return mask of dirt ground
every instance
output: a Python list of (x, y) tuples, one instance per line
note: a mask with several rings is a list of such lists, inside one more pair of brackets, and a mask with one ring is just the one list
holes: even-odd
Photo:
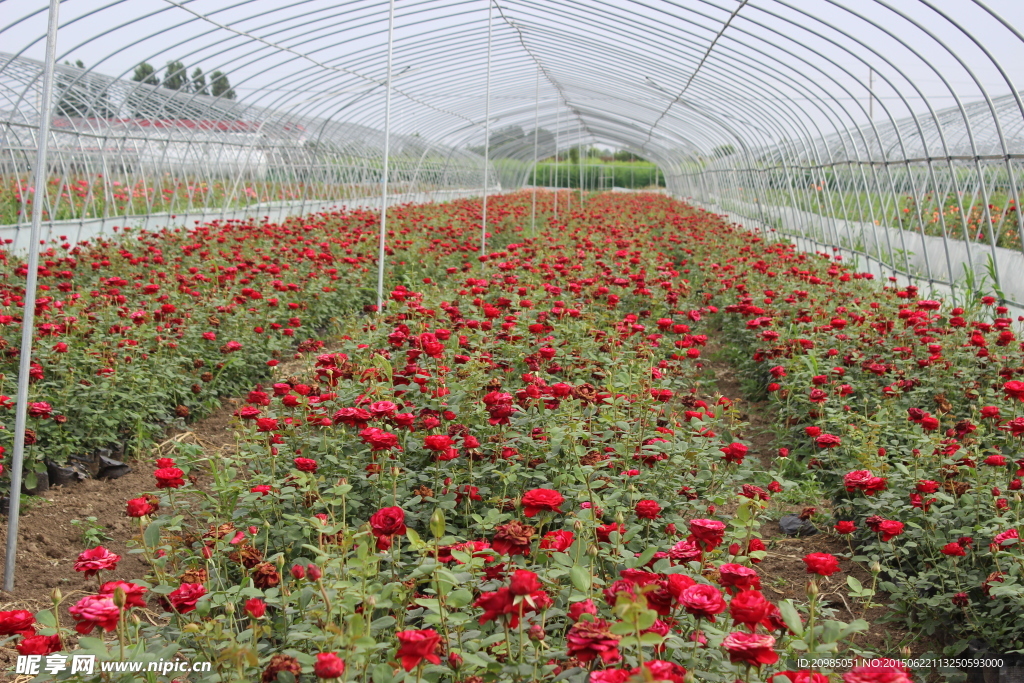
[[(767, 547), (767, 557), (756, 567), (763, 578), (761, 591), (772, 601), (791, 599), (797, 602), (805, 602), (808, 575), (802, 558), (809, 553), (820, 552), (832, 554), (839, 558), (841, 572), (820, 581), (821, 596), (835, 612), (833, 618), (847, 622), (862, 618), (870, 624), (869, 630), (855, 637), (853, 643), (857, 648), (896, 658), (913, 658), (929, 652), (941, 652), (941, 645), (932, 639), (909, 631), (898, 622), (889, 622), (884, 618), (893, 614), (887, 606), (873, 606), (865, 611), (863, 603), (849, 597), (846, 576), (853, 576), (868, 588), (873, 583), (870, 572), (848, 559), (851, 550), (845, 541), (827, 533), (794, 538), (784, 535), (776, 521), (769, 521), (762, 526), (761, 537)], [(739, 435), (766, 469), (777, 456), (772, 444), (772, 413), (768, 402), (745, 400), (734, 368), (724, 361), (712, 360), (705, 365), (708, 373), (713, 375), (717, 391), (735, 401), (740, 410), (740, 418), (750, 425)], [(800, 514), (800, 506), (785, 506), (775, 514)], [(830, 501), (822, 500), (814, 503), (819, 512), (829, 512)], [(887, 603), (886, 594), (877, 594), (871, 603)]]
[[(155, 481), (152, 476), (154, 457), (147, 460), (128, 461), (133, 471), (123, 477), (108, 481), (90, 480), (68, 487), (54, 487), (41, 496), (24, 497), (20, 521), (15, 586), (13, 593), (0, 590), (0, 610), (24, 609), (35, 612), (52, 606), (51, 596), (55, 588), (59, 588), (63, 598), (60, 611), (61, 624), (74, 623), (67, 609), (86, 594), (96, 593), (97, 578), (86, 579), (73, 569), (78, 554), (96, 544), (86, 544), (83, 525), (73, 525), (72, 520), (86, 521), (90, 516), (97, 519), (89, 525), (98, 527), (105, 537), (101, 545), (122, 557), (115, 571), (101, 573), (101, 580), (137, 580), (148, 573), (148, 567), (139, 555), (129, 554), (128, 542), (141, 534), (137, 521), (125, 515), (127, 501), (155, 488)], [(231, 424), (233, 411), (237, 409), (238, 399), (227, 400), (210, 416), (189, 426), (189, 432), (169, 434), (169, 438), (197, 439), (208, 449), (234, 449), (235, 439)], [(10, 647), (0, 647), (0, 672), (13, 670), (17, 652)], [(7, 537), (6, 516), (0, 530), (0, 565), (4, 562)], [(7, 680), (1, 672), (0, 681)]]

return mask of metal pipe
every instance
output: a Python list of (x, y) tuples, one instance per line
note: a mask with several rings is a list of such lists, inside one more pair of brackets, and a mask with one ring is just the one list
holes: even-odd
[(493, 3), (488, 0), (487, 64), (486, 69), (485, 102), (485, 141), (483, 183), (482, 216), (481, 239), (480, 254), (482, 258), (487, 255), (487, 223), (489, 159), (490, 122), (491, 69), (492, 51)]
[(45, 60), (40, 101), (38, 137), (34, 175), (34, 195), (23, 315), (17, 391), (15, 428), (11, 464), (11, 480), (4, 577), (4, 590), (10, 592), (14, 590), (23, 470), (29, 388), (39, 256), (39, 236), (47, 184), (47, 153), (53, 90), (53, 80), (56, 55), (60, 0), (50, 0), (47, 30)]
[(391, 99), (392, 90), (391, 85), (393, 70), (394, 14), (395, 0), (389, 0), (387, 62), (385, 104), (384, 137), (383, 165), (381, 183), (381, 201), (378, 249), (377, 312), (383, 312), (383, 298), (386, 245), (386, 231), (387, 199), (390, 157)]

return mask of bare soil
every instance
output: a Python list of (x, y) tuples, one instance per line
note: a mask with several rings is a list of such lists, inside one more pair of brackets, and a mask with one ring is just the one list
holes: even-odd
[[(72, 524), (72, 520), (84, 521), (92, 516), (107, 538), (101, 545), (122, 557), (115, 571), (101, 573), (100, 580), (138, 580), (148, 574), (148, 566), (140, 555), (129, 554), (128, 542), (141, 536), (137, 521), (126, 516), (126, 502), (155, 488), (153, 458), (128, 462), (133, 471), (122, 477), (110, 481), (88, 480), (69, 487), (54, 487), (41, 496), (24, 497), (20, 519), (15, 586), (13, 593), (0, 590), (0, 610), (25, 609), (34, 612), (52, 607), (53, 590), (59, 588), (63, 598), (59, 616), (62, 625), (74, 623), (67, 610), (84, 595), (95, 593), (98, 586), (97, 577), (87, 579), (74, 569), (75, 560), (82, 551), (95, 546), (86, 544), (82, 526)], [(189, 426), (189, 431), (168, 434), (168, 438), (197, 440), (208, 450), (234, 449), (235, 439), (231, 421), (239, 401), (229, 398), (210, 416)], [(0, 647), (0, 672), (12, 670), (17, 656), (14, 646)], [(0, 530), (0, 565), (4, 562), (7, 534), (6, 516)], [(9, 679), (0, 673), (0, 681)]]

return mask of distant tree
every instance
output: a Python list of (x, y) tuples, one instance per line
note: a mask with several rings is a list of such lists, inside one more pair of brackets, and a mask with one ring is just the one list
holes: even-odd
[(723, 144), (725, 145), (716, 146), (711, 152), (713, 157), (718, 158), (722, 158), (731, 155), (735, 153), (735, 147), (731, 144)]
[(136, 67), (132, 80), (138, 82), (159, 86), (160, 84), (160, 79), (156, 76), (154, 67), (146, 62), (144, 62)]
[[(56, 77), (58, 97), (54, 112), (58, 116), (73, 118), (115, 118), (116, 113), (110, 102), (106, 83), (102, 80), (85, 73), (85, 64), (80, 60), (76, 60), (74, 66), (83, 71), (79, 74), (69, 70), (58, 70)], [(72, 66), (70, 62), (64, 61), (65, 65)]]
[(163, 87), (173, 90), (182, 90), (188, 83), (186, 66), (180, 61), (176, 60), (167, 61), (166, 70), (166, 74), (163, 80)]
[(190, 92), (201, 95), (209, 95), (209, 90), (207, 86), (205, 76), (200, 68), (196, 67), (192, 74), (190, 83), (188, 88)]
[(220, 97), (229, 100), (235, 100), (236, 96), (234, 91), (231, 87), (227, 76), (218, 70), (213, 72), (210, 76), (210, 81), (211, 95), (214, 97)]
[(624, 150), (620, 150), (615, 152), (613, 156), (615, 161), (623, 161), (627, 162), (644, 161), (644, 159), (630, 152)]

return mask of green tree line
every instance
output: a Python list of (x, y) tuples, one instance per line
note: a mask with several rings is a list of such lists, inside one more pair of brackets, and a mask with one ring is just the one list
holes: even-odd
[(581, 170), (578, 155), (574, 163), (570, 158), (556, 164), (551, 161), (540, 162), (527, 180), (528, 184), (550, 187), (579, 188), (582, 180), (584, 190), (610, 189), (616, 187), (631, 189), (640, 189), (654, 186), (665, 187), (664, 176), (656, 165), (647, 161), (625, 162), (603, 162), (593, 159), (585, 159)]

